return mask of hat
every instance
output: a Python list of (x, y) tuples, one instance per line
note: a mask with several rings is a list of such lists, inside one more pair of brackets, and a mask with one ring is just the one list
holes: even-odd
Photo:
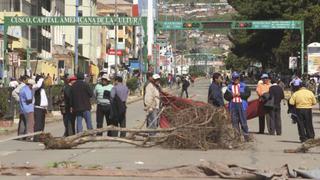
[(262, 74), (261, 79), (265, 79), (269, 78), (268, 74)]
[(302, 81), (299, 79), (297, 79), (293, 81), (293, 86), (301, 86), (302, 85)]
[(101, 77), (101, 79), (105, 79), (109, 81), (110, 81), (110, 78), (108, 74), (103, 74)]
[(77, 77), (73, 75), (69, 78), (69, 82), (77, 80)]
[(32, 85), (36, 84), (35, 80), (31, 79), (28, 79), (26, 84)]
[(240, 74), (236, 72), (233, 72), (232, 75), (232, 79), (236, 79), (240, 77)]
[(160, 79), (160, 75), (156, 74), (155, 74), (151, 77), (155, 80)]

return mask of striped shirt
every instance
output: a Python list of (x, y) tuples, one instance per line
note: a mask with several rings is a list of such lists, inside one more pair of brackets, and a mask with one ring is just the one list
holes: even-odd
[[(236, 84), (238, 85), (232, 85), (232, 93), (235, 94), (240, 94), (240, 84)], [(232, 102), (237, 103), (241, 103), (242, 101), (241, 97), (234, 97), (232, 100)]]

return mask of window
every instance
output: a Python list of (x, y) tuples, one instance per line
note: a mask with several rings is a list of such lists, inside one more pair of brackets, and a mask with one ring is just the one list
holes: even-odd
[(124, 30), (124, 26), (118, 26), (118, 30)]
[(83, 16), (83, 14), (82, 10), (79, 10), (78, 12), (78, 16), (81, 17)]
[(20, 11), (20, 0), (14, 0), (13, 3), (13, 11), (16, 12)]
[(125, 42), (124, 41), (124, 39), (122, 38), (118, 38), (118, 42), (121, 43)]
[(83, 1), (81, 0), (79, 0), (79, 6), (82, 6), (83, 5)]
[(83, 44), (79, 44), (78, 47), (78, 54), (83, 55)]
[(58, 68), (60, 69), (64, 69), (64, 60), (59, 60), (58, 63)]
[(44, 36), (42, 36), (42, 49), (48, 52), (51, 52), (51, 48), (50, 39)]
[(78, 39), (82, 39), (83, 37), (83, 27), (79, 27), (78, 30)]

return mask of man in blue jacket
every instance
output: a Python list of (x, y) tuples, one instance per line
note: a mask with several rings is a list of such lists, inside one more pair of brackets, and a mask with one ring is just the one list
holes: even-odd
[(250, 89), (247, 87), (245, 83), (241, 82), (240, 81), (240, 74), (236, 72), (235, 71), (232, 75), (232, 80), (231, 84), (229, 84), (225, 94), (224, 93), (224, 97), (228, 102), (229, 100), (229, 110), (231, 114), (232, 121), (233, 127), (237, 129), (240, 134), (240, 130), (239, 123), (241, 126), (242, 132), (246, 141), (249, 141), (249, 132), (247, 123), (246, 112), (248, 106), (247, 99), (250, 97), (251, 93)]
[(208, 97), (208, 103), (214, 105), (212, 106), (220, 107), (224, 106), (223, 96), (222, 91), (221, 82), (222, 84), (222, 77), (220, 73), (214, 73), (212, 77), (213, 79), (213, 80), (209, 88)]

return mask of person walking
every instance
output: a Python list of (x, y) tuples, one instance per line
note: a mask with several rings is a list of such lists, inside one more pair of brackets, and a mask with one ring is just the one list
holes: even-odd
[[(125, 128), (126, 126), (126, 108), (127, 110), (126, 103), (129, 94), (129, 90), (127, 86), (123, 84), (123, 80), (122, 77), (118, 76), (116, 76), (115, 79), (114, 86), (111, 91), (111, 98), (112, 114), (113, 122), (114, 120), (116, 124), (122, 128)], [(126, 135), (126, 133), (125, 132), (121, 132), (120, 135), (120, 137), (125, 137)]]
[(236, 72), (235, 71), (232, 75), (232, 83), (228, 85), (228, 87), (224, 95), (224, 97), (228, 102), (229, 100), (229, 110), (231, 114), (232, 123), (234, 128), (240, 133), (240, 129), (239, 124), (240, 124), (245, 141), (249, 141), (249, 131), (247, 123), (246, 112), (248, 105), (247, 100), (250, 96), (251, 94), (250, 90), (246, 85), (245, 83), (241, 82), (240, 81), (240, 75)]
[[(152, 77), (152, 81), (150, 82), (146, 88), (146, 93), (144, 101), (145, 106), (145, 110), (147, 113), (146, 124), (147, 122), (147, 128), (155, 129), (158, 128), (159, 123), (159, 119), (160, 101), (160, 93), (159, 89), (160, 83), (160, 77), (158, 74), (154, 74)], [(154, 133), (150, 134), (153, 135), (154, 135)]]
[(271, 82), (272, 84), (270, 87), (269, 92), (271, 100), (272, 98), (273, 104), (272, 108), (270, 111), (270, 121), (269, 128), (270, 126), (269, 133), (270, 135), (274, 135), (275, 133), (280, 136), (282, 134), (281, 117), (281, 102), (283, 98), (284, 100), (284, 92), (281, 86), (276, 83), (276, 80), (273, 79)]
[(182, 77), (182, 89), (180, 97), (183, 97), (184, 91), (186, 95), (186, 98), (190, 97), (188, 95), (188, 89), (190, 85), (190, 83), (188, 79), (186, 78), (188, 77)]
[(78, 73), (77, 76), (77, 80), (71, 87), (71, 112), (75, 114), (76, 118), (76, 132), (79, 133), (83, 131), (82, 120), (84, 117), (86, 124), (88, 130), (93, 129), (92, 125), (91, 116), (91, 106), (90, 99), (93, 95), (93, 93), (89, 85), (89, 84), (84, 81), (84, 74), (82, 73)]
[[(259, 110), (259, 114), (260, 114), (265, 111), (261, 108), (263, 108), (264, 101), (263, 96), (264, 94), (269, 92), (269, 89), (271, 85), (270, 80), (268, 74), (263, 74), (261, 77), (262, 82), (257, 84), (256, 92), (259, 98), (259, 101), (260, 103), (258, 108), (260, 108)], [(267, 119), (267, 125), (271, 123), (269, 123), (270, 118), (268, 114), (264, 115), (259, 115), (259, 130), (258, 134), (264, 134), (265, 128), (265, 119)], [(270, 128), (268, 127), (267, 127), (268, 129)]]
[[(110, 118), (111, 108), (111, 91), (113, 87), (113, 86), (109, 77), (107, 74), (103, 74), (101, 78), (101, 83), (98, 83), (95, 87), (94, 92), (94, 96), (96, 99), (97, 103), (96, 118), (97, 128), (102, 128), (103, 126), (103, 121), (104, 117), (105, 117), (107, 125), (112, 125), (117, 126), (117, 125), (113, 120), (112, 122)], [(110, 131), (106, 134), (108, 134), (108, 136), (116, 136)], [(98, 134), (96, 135), (102, 136), (102, 133)]]
[[(32, 89), (35, 82), (33, 79), (29, 79), (26, 81), (26, 85), (22, 87), (19, 93), (19, 100), (20, 110), (24, 117), (25, 123), (25, 129), (20, 129), (23, 127), (18, 128), (23, 132), (20, 133), (25, 134), (29, 134), (34, 132), (34, 114), (33, 93)], [(31, 140), (33, 138), (28, 138), (28, 140)]]
[(301, 83), (300, 88), (295, 92), (293, 94), (289, 100), (289, 105), (294, 105), (296, 109), (296, 113), (298, 117), (296, 120), (297, 122), (298, 130), (301, 143), (302, 142), (304, 142), (309, 139), (314, 139), (315, 136), (314, 131), (312, 117), (312, 108), (316, 103), (316, 99), (313, 93), (305, 87), (304, 87), (303, 83)]
[[(46, 93), (44, 89), (44, 78), (39, 75), (37, 76), (36, 77), (36, 87), (33, 89), (35, 90), (34, 95), (34, 100), (35, 98), (34, 105), (34, 117), (35, 121), (34, 128), (34, 132), (43, 131), (44, 131), (45, 125), (45, 117), (47, 110), (48, 105), (48, 101)], [(39, 140), (39, 136), (34, 136), (34, 141), (38, 141)]]
[(208, 95), (208, 103), (211, 104), (216, 107), (220, 107), (224, 106), (224, 103), (222, 91), (222, 86), (221, 86), (223, 81), (222, 77), (220, 73), (213, 73), (212, 80), (213, 78), (213, 80), (209, 88)]
[(73, 135), (76, 133), (75, 128), (75, 114), (71, 112), (71, 97), (72, 99), (71, 93), (71, 89), (72, 85), (76, 82), (77, 78), (77, 77), (73, 75), (68, 78), (68, 76), (65, 76), (65, 78), (64, 83), (65, 83), (61, 93), (60, 100), (61, 104), (60, 105), (60, 109), (61, 113), (63, 116), (63, 121), (65, 130), (63, 136), (65, 137)]

